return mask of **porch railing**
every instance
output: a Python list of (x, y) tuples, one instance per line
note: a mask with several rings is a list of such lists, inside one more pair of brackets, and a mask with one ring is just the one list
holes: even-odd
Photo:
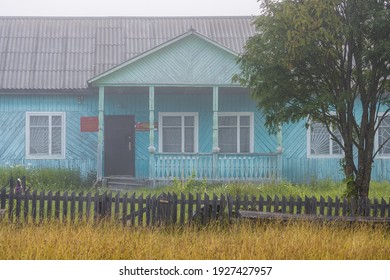
[(280, 179), (281, 173), (280, 154), (275, 153), (239, 155), (239, 154), (175, 154), (157, 154), (154, 155), (153, 176), (155, 180), (172, 180), (175, 178), (185, 180), (191, 178), (198, 180), (205, 180), (238, 181), (242, 180), (265, 181), (271, 181)]

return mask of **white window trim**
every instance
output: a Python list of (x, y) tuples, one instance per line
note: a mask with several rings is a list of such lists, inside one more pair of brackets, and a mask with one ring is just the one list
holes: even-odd
[[(196, 112), (159, 112), (158, 119), (159, 126), (158, 133), (159, 138), (158, 142), (159, 152), (162, 153), (170, 154), (170, 152), (163, 152), (163, 140), (162, 142), (163, 136), (163, 120), (162, 122), (163, 117), (171, 116), (172, 117), (181, 117), (190, 116), (194, 117), (194, 152), (189, 153), (187, 152), (180, 152), (183, 154), (193, 154), (198, 153), (198, 134), (199, 128), (198, 117), (198, 113)], [(182, 145), (181, 150), (184, 151), (184, 141), (182, 141)], [(184, 131), (182, 128), (182, 139), (184, 139)]]
[(326, 154), (316, 155), (311, 154), (311, 127), (312, 122), (309, 117), (309, 122), (308, 120), (309, 125), (307, 129), (307, 141), (306, 145), (307, 149), (307, 158), (342, 158), (344, 157), (344, 153), (343, 149), (341, 154), (333, 154), (333, 142), (330, 138), (330, 145), (329, 150), (330, 148), (330, 154)]
[[(26, 159), (65, 159), (66, 157), (65, 153), (66, 149), (66, 113), (64, 112), (26, 112), (26, 128), (25, 126), (26, 134), (26, 144), (25, 149)], [(62, 123), (61, 144), (62, 142), (61, 151), (61, 155), (30, 155), (29, 151), (30, 149), (30, 117), (33, 116), (61, 116)]]
[[(218, 117), (222, 116), (233, 116), (237, 117), (244, 116), (249, 116), (250, 120), (250, 152), (248, 153), (254, 153), (254, 113), (252, 112), (219, 112), (218, 115)], [(240, 140), (239, 133), (237, 133), (237, 149), (241, 148), (240, 147)], [(240, 152), (236, 153), (230, 153), (233, 154), (249, 154), (247, 153), (243, 153)], [(218, 145), (219, 147), (219, 142)]]
[[(374, 153), (378, 151), (379, 145), (379, 126), (376, 135), (375, 133), (374, 140)], [(383, 158), (381, 159), (388, 158), (386, 159), (390, 158), (390, 153), (388, 154), (381, 154), (378, 152), (375, 158)], [(378, 117), (382, 117), (383, 116), (383, 112), (379, 113), (378, 112)], [(390, 118), (390, 114), (389, 113), (386, 117)], [(390, 142), (389, 140), (388, 144)]]

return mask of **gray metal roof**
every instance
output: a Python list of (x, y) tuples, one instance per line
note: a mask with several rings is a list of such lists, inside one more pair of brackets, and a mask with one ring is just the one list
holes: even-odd
[(84, 89), (88, 87), (87, 81), (92, 78), (146, 51), (193, 29), (205, 36), (236, 52), (241, 53), (247, 39), (254, 34), (253, 17), (246, 17), (87, 17), (83, 18), (39, 17), (0, 17), (0, 90), (47, 89), (53, 90), (66, 89)]

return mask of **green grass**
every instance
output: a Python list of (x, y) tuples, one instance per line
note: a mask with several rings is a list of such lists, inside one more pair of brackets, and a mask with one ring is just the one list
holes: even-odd
[[(310, 197), (314, 196), (318, 198), (322, 197), (343, 197), (346, 187), (344, 183), (330, 180), (313, 181), (311, 184), (293, 184), (288, 182), (268, 183), (252, 183), (248, 182), (222, 183), (218, 183), (210, 184), (204, 181), (187, 180), (185, 183), (175, 179), (172, 185), (153, 188), (147, 187), (135, 190), (137, 196), (143, 192), (144, 196), (171, 192), (188, 194), (189, 193), (206, 193), (209, 195), (229, 194), (235, 196), (240, 195), (257, 196), (277, 196)], [(98, 191), (102, 192), (110, 190), (101, 187), (93, 188), (93, 184), (96, 177), (95, 172), (91, 171), (86, 177), (82, 177), (78, 170), (60, 169), (29, 169), (18, 165), (17, 167), (9, 168), (0, 167), (0, 189), (4, 186), (11, 176), (15, 179), (27, 176), (27, 184), (30, 190), (44, 191), (93, 192)], [(390, 198), (390, 182), (372, 182), (369, 194), (369, 198)]]

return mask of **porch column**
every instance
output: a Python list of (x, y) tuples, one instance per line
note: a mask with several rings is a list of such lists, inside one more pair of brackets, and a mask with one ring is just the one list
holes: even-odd
[(98, 143), (97, 164), (97, 178), (100, 182), (101, 181), (104, 175), (104, 108), (105, 94), (104, 87), (99, 87), (99, 97), (98, 118)]
[(149, 179), (154, 181), (153, 182), (153, 186), (154, 185), (155, 173), (155, 161), (154, 156), (156, 149), (154, 145), (155, 138), (154, 131), (154, 103), (155, 87), (150, 85), (149, 90), (149, 149), (148, 147), (149, 153)]
[(213, 154), (213, 162), (212, 173), (213, 179), (217, 179), (218, 169), (218, 154), (220, 150), (218, 146), (218, 113), (219, 105), (218, 107), (219, 101), (219, 89), (216, 85), (213, 88), (213, 146), (212, 150)]

